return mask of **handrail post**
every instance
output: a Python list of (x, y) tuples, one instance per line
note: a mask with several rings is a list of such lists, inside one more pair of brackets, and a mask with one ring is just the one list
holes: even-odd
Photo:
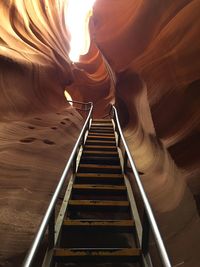
[(125, 175), (127, 172), (127, 168), (128, 156), (126, 151), (125, 149), (124, 156), (123, 168)]
[(116, 125), (116, 131), (118, 135), (118, 137), (117, 144), (119, 148), (120, 146), (121, 138), (119, 130), (118, 125)]
[(117, 142), (117, 146), (120, 147), (120, 144), (121, 138), (119, 129), (116, 118), (116, 115), (113, 111), (113, 118), (115, 122), (115, 130), (118, 136)]
[(48, 242), (49, 248), (48, 248), (49, 250), (53, 248), (55, 244), (55, 209), (54, 207), (49, 221), (48, 230)]
[(72, 163), (72, 174), (74, 175), (76, 171), (76, 162), (77, 154), (77, 150), (74, 155), (75, 155)]
[[(90, 126), (90, 119), (89, 119), (86, 129), (87, 132), (89, 130)], [(84, 139), (85, 137), (86, 132), (84, 133)]]
[(118, 147), (120, 147), (121, 139), (121, 137), (118, 130)]
[(142, 251), (145, 256), (149, 251), (149, 242), (150, 228), (149, 219), (146, 212), (145, 207), (144, 209), (143, 218), (142, 227), (143, 231), (142, 232)]

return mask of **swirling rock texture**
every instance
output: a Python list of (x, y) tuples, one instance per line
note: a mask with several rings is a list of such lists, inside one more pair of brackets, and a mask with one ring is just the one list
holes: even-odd
[[(154, 211), (170, 257), (174, 266), (198, 267), (200, 263), (200, 225), (198, 209), (200, 204), (199, 164), (200, 160), (199, 124), (200, 86), (200, 16), (200, 0), (154, 0), (150, 1), (136, 0), (96, 0), (89, 26), (91, 39), (91, 43), (88, 53), (80, 57), (80, 63), (72, 64), (69, 58), (69, 47), (70, 37), (64, 18), (68, 1), (38, 0), (5, 0), (0, 2), (1, 23), (0, 28), (0, 111), (1, 115), (0, 134), (0, 176), (1, 190), (0, 233), (1, 238), (0, 251), (0, 266), (19, 266), (45, 209), (83, 122), (81, 117), (74, 108), (67, 106), (63, 93), (66, 88), (74, 100), (93, 101), (95, 106), (94, 117), (101, 117), (108, 112), (110, 103), (115, 103), (118, 109), (125, 136), (141, 175), (142, 181)], [(110, 74), (115, 73), (117, 83), (114, 88)], [(107, 66), (104, 56), (110, 64), (112, 71)]]

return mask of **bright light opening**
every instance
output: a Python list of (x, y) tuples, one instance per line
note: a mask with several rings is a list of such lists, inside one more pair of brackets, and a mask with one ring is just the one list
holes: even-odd
[[(70, 95), (67, 91), (66, 89), (64, 92), (65, 97), (67, 101), (72, 101), (72, 97)], [(72, 106), (74, 104), (71, 102), (68, 103)]]
[(70, 59), (74, 62), (78, 62), (79, 60), (80, 55), (82, 55), (87, 54), (90, 44), (90, 38), (88, 24), (89, 24), (89, 20), (92, 15), (92, 10), (95, 0), (68, 0), (68, 5), (66, 5), (66, 10), (65, 21), (69, 31), (71, 35), (71, 39), (70, 44), (71, 49), (69, 55)]

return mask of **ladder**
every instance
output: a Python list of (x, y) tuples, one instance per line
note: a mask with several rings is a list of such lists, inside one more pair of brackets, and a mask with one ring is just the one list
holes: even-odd
[[(79, 105), (84, 104), (83, 112), (88, 112), (86, 120), (61, 177), (56, 188), (40, 226), (22, 266), (27, 267), (123, 267), (158, 267), (172, 267), (151, 208), (141, 182), (139, 175), (121, 130), (116, 108), (112, 105), (109, 115), (110, 119), (92, 119), (93, 104), (74, 101), (69, 101)], [(134, 177), (134, 186), (139, 195), (139, 204), (134, 197), (127, 171), (131, 171)], [(149, 246), (150, 242), (150, 233), (153, 238), (158, 257), (151, 253)], [(58, 204), (62, 195), (62, 205)]]
[[(59, 241), (54, 249), (53, 258), (53, 266), (69, 266), (65, 263), (76, 264), (72, 266), (87, 266), (91, 263), (91, 266), (104, 266), (108, 263), (112, 266), (125, 266), (126, 263), (141, 262), (141, 250), (139, 247), (137, 235), (135, 229), (134, 218), (131, 212), (130, 204), (120, 162), (112, 120), (93, 120), (84, 146), (72, 188), (69, 202), (62, 226)], [(141, 265), (131, 265), (135, 267)], [(103, 262), (103, 265), (98, 264)]]

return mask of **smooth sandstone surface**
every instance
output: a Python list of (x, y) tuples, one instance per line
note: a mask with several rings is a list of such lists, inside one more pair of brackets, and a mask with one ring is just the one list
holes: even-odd
[[(63, 94), (66, 89), (75, 101), (93, 101), (95, 106), (94, 117), (101, 117), (108, 113), (111, 102), (116, 104), (125, 136), (139, 171), (143, 173), (141, 178), (152, 206), (172, 262), (173, 266), (196, 267), (200, 266), (200, 222), (199, 218), (200, 202), (200, 110), (200, 17), (200, 0), (154, 0), (150, 1), (138, 0), (96, 0), (89, 25), (91, 40), (90, 48), (87, 54), (81, 57), (79, 63), (73, 64), (69, 58), (70, 35), (64, 22), (65, 10), (68, 1), (34, 0), (5, 0), (0, 2), (1, 23), (0, 28), (0, 196), (0, 266), (20, 266), (50, 199), (84, 121), (80, 114), (67, 104)], [(116, 78), (116, 86), (113, 86), (111, 72)], [(109, 62), (112, 72), (107, 68), (104, 58)]]

